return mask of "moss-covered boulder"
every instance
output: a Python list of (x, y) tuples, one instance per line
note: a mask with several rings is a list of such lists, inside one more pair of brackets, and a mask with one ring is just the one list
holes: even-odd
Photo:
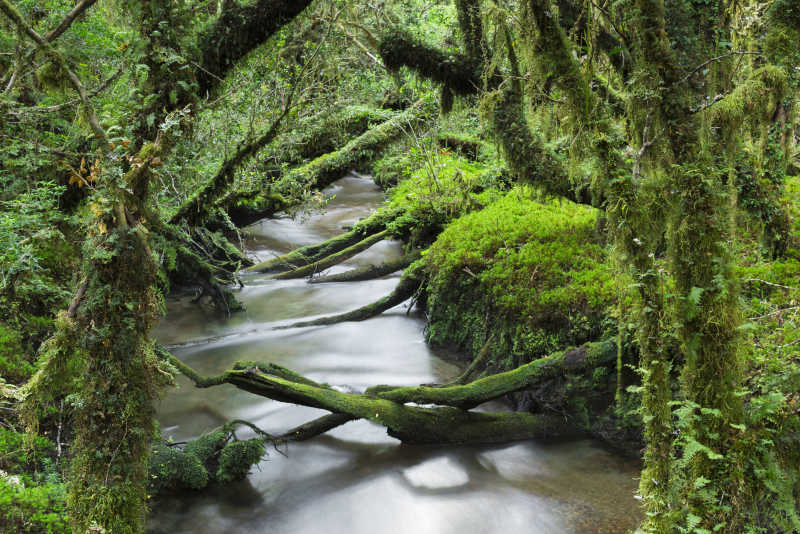
[[(511, 370), (547, 355), (589, 342), (614, 337), (617, 323), (610, 317), (620, 290), (608, 258), (607, 244), (598, 228), (598, 210), (567, 201), (535, 201), (529, 188), (518, 187), (481, 210), (462, 216), (447, 227), (423, 257), (422, 266), (428, 277), (427, 293), (428, 339), (433, 345), (447, 346), (476, 359), (472, 367), (481, 362), (474, 372), (487, 375)], [(596, 360), (593, 366), (560, 373), (510, 397), (516, 408), (541, 413), (556, 411), (567, 417), (577, 427), (635, 454), (640, 446), (639, 421), (634, 417), (618, 417), (627, 410), (615, 410), (617, 349)], [(629, 362), (634, 356), (624, 349), (624, 359)], [(626, 374), (623, 381), (631, 383), (637, 379)]]
[(540, 202), (532, 199), (529, 189), (518, 188), (484, 209), (464, 216), (452, 223), (439, 237), (423, 259), (429, 276), (428, 293), (429, 341), (438, 345), (450, 345), (472, 354), (477, 354), (491, 334), (494, 338), (490, 350), (490, 359), (499, 370), (510, 369), (545, 354), (600, 337), (608, 308), (613, 301), (616, 290), (604, 243), (595, 230), (598, 213), (594, 209), (569, 202)]

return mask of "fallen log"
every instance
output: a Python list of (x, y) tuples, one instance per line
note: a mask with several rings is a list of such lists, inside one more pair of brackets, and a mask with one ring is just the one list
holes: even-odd
[(377, 158), (386, 146), (401, 136), (429, 122), (436, 112), (435, 101), (426, 98), (418, 101), (406, 110), (357, 137), (338, 150), (323, 155), (305, 164), (291, 170), (282, 176), (266, 184), (258, 191), (249, 191), (243, 196), (233, 192), (219, 202), (215, 207), (222, 207), (232, 213), (238, 213), (237, 217), (245, 217), (249, 220), (266, 217), (302, 201), (308, 197), (310, 192), (323, 189), (350, 171), (364, 168), (366, 164)]
[(416, 293), (420, 286), (421, 281), (415, 277), (409, 276), (404, 276), (393, 292), (377, 301), (352, 311), (337, 315), (324, 317), (312, 320), (298, 322), (288, 325), (275, 327), (275, 329), (284, 329), (314, 326), (322, 326), (336, 324), (341, 322), (356, 321), (363, 321), (379, 315), (385, 311), (409, 299)]
[[(278, 401), (322, 409), (341, 416), (311, 422), (316, 431), (328, 427), (332, 428), (353, 419), (366, 419), (387, 428), (387, 433), (405, 443), (430, 444), (462, 444), (504, 442), (523, 439), (569, 437), (583, 434), (579, 426), (561, 415), (520, 412), (470, 412), (454, 406), (475, 405), (504, 395), (527, 385), (516, 376), (508, 376), (518, 370), (498, 375), (494, 382), (508, 381), (507, 387), (486, 387), (482, 384), (440, 388), (443, 393), (436, 396), (437, 407), (405, 406), (409, 396), (431, 400), (431, 394), (427, 391), (423, 396), (408, 393), (416, 388), (391, 388), (384, 386), (385, 390), (378, 392), (373, 388), (362, 394), (340, 392), (327, 385), (319, 384), (281, 366), (251, 362), (239, 362), (231, 369), (216, 377), (203, 377), (167, 352), (166, 357), (199, 387), (209, 387), (226, 383), (248, 392)], [(588, 365), (592, 360), (589, 350), (573, 349), (534, 366), (540, 370), (553, 368), (551, 372), (558, 372), (560, 365)], [(386, 396), (394, 396), (397, 400), (389, 400)]]
[(378, 265), (368, 265), (350, 270), (342, 273), (316, 277), (310, 279), (308, 283), (350, 282), (371, 280), (383, 277), (395, 272), (406, 268), (419, 258), (421, 254), (419, 250), (415, 250), (411, 252), (393, 260), (387, 261)]
[(373, 394), (380, 398), (400, 403), (413, 402), (419, 404), (441, 404), (468, 410), (483, 403), (532, 386), (546, 378), (554, 377), (569, 371), (574, 371), (594, 366), (616, 356), (616, 345), (610, 341), (589, 343), (577, 348), (554, 353), (509, 371), (482, 378), (466, 384), (441, 387), (421, 386), (399, 388), (386, 386), (376, 386), (367, 391), (367, 394)]
[(379, 211), (357, 223), (351, 230), (320, 243), (299, 248), (287, 254), (270, 259), (247, 268), (245, 272), (255, 272), (266, 273), (278, 271), (285, 271), (310, 264), (352, 246), (370, 236), (385, 230), (388, 223), (395, 219), (399, 213), (395, 210), (379, 210)]
[(389, 236), (388, 230), (383, 230), (364, 239), (353, 245), (333, 254), (328, 255), (320, 260), (298, 268), (271, 276), (272, 279), (292, 279), (308, 277), (334, 266), (352, 257), (369, 248), (373, 245), (385, 239)]

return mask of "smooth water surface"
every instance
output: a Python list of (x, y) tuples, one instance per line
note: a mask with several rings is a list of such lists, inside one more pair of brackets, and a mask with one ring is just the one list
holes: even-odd
[[(563, 443), (520, 442), (499, 446), (471, 447), (406, 446), (387, 436), (383, 428), (365, 421), (353, 421), (306, 443), (294, 443), (271, 453), (244, 482), (163, 499), (152, 511), (150, 533), (382, 534), (387, 533), (442, 534), (501, 533), (505, 534), (622, 533), (634, 526), (639, 512), (634, 497), (638, 466), (617, 457), (588, 440)], [(157, 338), (183, 360), (204, 374), (218, 374), (239, 359), (278, 362), (313, 379), (355, 392), (375, 384), (409, 385), (446, 381), (458, 375), (460, 367), (441, 359), (423, 342), (424, 319), (408, 313), (404, 305), (366, 322), (276, 331), (271, 327), (302, 318), (344, 312), (387, 295), (398, 282), (398, 274), (370, 282), (310, 284), (303, 280), (277, 281), (258, 275), (244, 275), (245, 287), (237, 294), (248, 310), (229, 319), (215, 318), (188, 300), (169, 303), (167, 316), (158, 329)], [(277, 434), (326, 412), (271, 401), (227, 386), (198, 390), (181, 376), (178, 385), (161, 403), (157, 412), (163, 433), (179, 441), (195, 437), (234, 418), (245, 419)], [(370, 180), (350, 175), (326, 191), (334, 196), (324, 213), (297, 219), (286, 217), (262, 221), (250, 227), (247, 245), (260, 260), (331, 237), (365, 216), (381, 202), (383, 196)], [(332, 271), (386, 260), (400, 253), (399, 243), (383, 242)]]

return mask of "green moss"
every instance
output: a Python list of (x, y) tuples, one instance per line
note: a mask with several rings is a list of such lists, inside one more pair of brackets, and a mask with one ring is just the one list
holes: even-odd
[(593, 235), (597, 214), (595, 210), (568, 202), (544, 203), (531, 200), (529, 189), (518, 188), (481, 211), (464, 216), (453, 223), (440, 235), (423, 260), (430, 279), (428, 287), (429, 341), (439, 344), (453, 344), (476, 355), (490, 331), (498, 335), (492, 350), (492, 357), (500, 368), (507, 369), (541, 355), (592, 339), (600, 333), (607, 308), (613, 301), (615, 290), (611, 269), (606, 262), (606, 251)]
[(162, 442), (154, 447), (150, 460), (149, 470), (151, 491), (157, 493), (169, 489), (183, 488), (196, 489), (202, 489), (208, 484), (209, 474), (198, 456), (167, 445)]
[(425, 78), (431, 79), (439, 83), (457, 95), (468, 95), (476, 93), (481, 86), (480, 71), (480, 63), (477, 58), (458, 53), (447, 53), (419, 40), (402, 30), (396, 29), (384, 37), (379, 46), (379, 52), (387, 68), (391, 70), (397, 70), (405, 66), (413, 69)]
[(395, 235), (402, 237), (418, 246), (425, 246), (434, 240), (447, 223), (464, 214), (480, 208), (498, 198), (501, 190), (507, 187), (507, 179), (501, 169), (471, 162), (451, 154), (438, 152), (418, 155), (420, 161), (409, 163), (409, 168), (413, 169), (409, 177), (398, 184), (389, 194), (389, 207), (402, 213), (389, 226)]
[(228, 434), (223, 431), (215, 431), (190, 442), (185, 446), (184, 451), (195, 456), (204, 464), (208, 464), (213, 461), (228, 440)]
[(15, 383), (20, 383), (24, 381), (32, 375), (34, 371), (34, 367), (28, 360), (22, 345), (22, 336), (20, 332), (5, 325), (0, 323), (0, 376), (3, 380)]
[(26, 435), (7, 428), (0, 427), (0, 470), (12, 473), (19, 472), (36, 465), (35, 459), (41, 460), (51, 453), (55, 447), (52, 441), (42, 436), (35, 436), (31, 443), (26, 443)]
[(246, 477), (251, 467), (259, 462), (265, 453), (262, 439), (257, 438), (244, 441), (235, 441), (228, 444), (222, 449), (219, 459), (219, 465), (216, 475), (217, 480), (224, 483), (242, 479)]
[(749, 78), (739, 85), (723, 100), (709, 109), (712, 122), (725, 125), (730, 128), (738, 128), (742, 121), (753, 118), (757, 124), (762, 124), (771, 120), (777, 106), (786, 94), (787, 86), (786, 76), (783, 70), (773, 65), (768, 65), (753, 72)]

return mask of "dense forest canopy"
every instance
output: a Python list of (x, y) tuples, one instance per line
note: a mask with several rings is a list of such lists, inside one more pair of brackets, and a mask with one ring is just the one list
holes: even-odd
[[(244, 0), (0, 0), (0, 414), (0, 531), (143, 533), (149, 495), (241, 479), (264, 456), (266, 444), (314, 437), (354, 419), (369, 419), (405, 443), (459, 444), (591, 435), (643, 456), (641, 533), (800, 533), (800, 125), (800, 0), (399, 0), (395, 2)], [(403, 277), (393, 293), (366, 307), (290, 327), (366, 320), (411, 298), (427, 311), (429, 342), (456, 346), (472, 360), (462, 375), (447, 385), (374, 386), (361, 393), (346, 393), (269, 362), (242, 362), (216, 376), (204, 377), (157, 343), (152, 334), (168, 296), (191, 293), (213, 313), (228, 316), (242, 309), (234, 293), (242, 270), (319, 283), (373, 279), (403, 269)], [(245, 421), (234, 421), (180, 448), (162, 441), (153, 405), (180, 373), (201, 389), (226, 384), (275, 400), (323, 409), (331, 413), (277, 437)], [(320, 191), (352, 169), (370, 173), (387, 192), (386, 205), (339, 236), (256, 265), (243, 248), (246, 225), (285, 212), (324, 206)], [(388, 237), (404, 241), (405, 255), (392, 263), (330, 276), (314, 276)], [(472, 411), (482, 403), (503, 397), (514, 405), (514, 412)], [(251, 439), (237, 439), (238, 427), (251, 428)]]

